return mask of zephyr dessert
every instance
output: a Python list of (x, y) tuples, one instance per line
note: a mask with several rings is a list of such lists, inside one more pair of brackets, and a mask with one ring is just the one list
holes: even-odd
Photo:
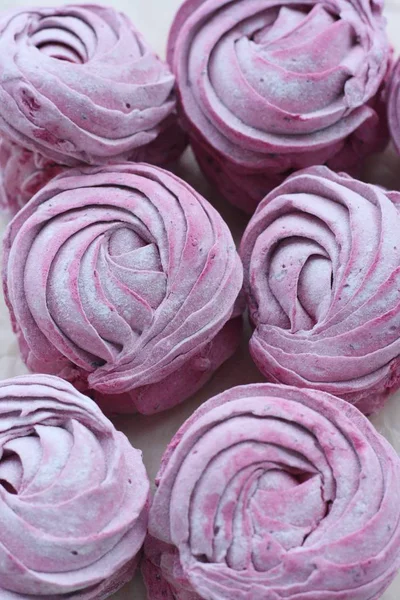
[(352, 172), (357, 170), (365, 156), (384, 147), (388, 140), (386, 109), (382, 93), (391, 60), (391, 52), (382, 15), (383, 2), (366, 0), (313, 0), (307, 2), (272, 0), (186, 0), (178, 12), (170, 33), (168, 59), (177, 80), (181, 118), (203, 171), (224, 197), (250, 214), (267, 192), (283, 181), (291, 172), (317, 164), (325, 164), (334, 170)]
[[(35, 9), (27, 8), (5, 13), (0, 18), (0, 134), (9, 142), (22, 146), (26, 150), (14, 151), (12, 164), (3, 175), (3, 187), (10, 196), (11, 209), (25, 201), (26, 191), (32, 190), (33, 164), (40, 172), (36, 177), (44, 179), (43, 164), (54, 163), (71, 166), (81, 163), (102, 164), (124, 160), (143, 161), (158, 164), (164, 164), (174, 160), (180, 155), (186, 144), (185, 137), (177, 123), (174, 78), (167, 65), (157, 57), (127, 17), (113, 9), (92, 4), (63, 6)], [(45, 169), (45, 180), (50, 179), (52, 172)], [(27, 150), (33, 151), (34, 156), (28, 158)]]
[(0, 382), (0, 597), (4, 600), (51, 598), (52, 599), (103, 600), (119, 589), (133, 576), (146, 533), (148, 513), (149, 484), (141, 455), (101, 412), (93, 401), (79, 393), (68, 383), (58, 378), (44, 375), (29, 375)]
[(149, 414), (170, 408), (192, 395), (237, 348), (242, 328), (242, 302), (237, 301), (242, 285), (242, 266), (229, 229), (215, 209), (186, 183), (164, 170), (147, 165), (126, 163), (115, 166), (93, 167), (72, 169), (56, 177), (31, 199), (10, 224), (4, 241), (4, 292), (24, 360), (32, 371), (62, 376), (83, 391), (89, 391), (107, 412), (140, 412)]
[(250, 342), (250, 352), (258, 367), (269, 381), (314, 388), (332, 393), (356, 405), (367, 414), (374, 413), (383, 406), (389, 394), (400, 387), (400, 310), (399, 297), (400, 275), (400, 194), (363, 183), (342, 174), (335, 174), (325, 167), (314, 167), (292, 176), (264, 199), (247, 227), (241, 245), (245, 274), (245, 285), (250, 315), (255, 330)]
[(149, 518), (149, 536), (145, 544), (145, 560), (142, 567), (150, 600), (218, 600), (222, 598), (294, 600), (302, 598), (327, 599), (377, 600), (395, 577), (400, 561), (400, 463), (396, 452), (355, 407), (327, 393), (270, 384), (254, 384), (231, 389), (208, 401), (183, 425), (166, 450), (156, 482), (157, 487)]
[(55, 176), (67, 168), (66, 166), (60, 165), (38, 153), (29, 150), (4, 138), (0, 140), (0, 209), (14, 215), (31, 199), (34, 194), (38, 191)]
[(388, 102), (388, 113), (389, 125), (393, 142), (394, 142), (397, 152), (400, 153), (400, 59), (396, 64), (392, 72), (390, 86)]

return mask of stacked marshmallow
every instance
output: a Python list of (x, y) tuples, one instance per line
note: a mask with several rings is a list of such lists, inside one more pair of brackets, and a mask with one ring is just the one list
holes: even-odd
[(0, 17), (0, 133), (3, 137), (0, 159), (3, 176), (0, 202), (14, 211), (61, 168), (56, 165), (102, 164), (124, 160), (144, 161), (156, 164), (168, 163), (179, 156), (185, 145), (185, 139), (177, 124), (175, 112), (174, 79), (169, 69), (153, 52), (126, 16), (112, 9), (94, 5), (73, 5), (55, 8), (19, 9)]
[(0, 382), (0, 595), (3, 600), (38, 599), (44, 597), (54, 600), (103, 600), (130, 580), (135, 570), (147, 528), (149, 484), (140, 453), (131, 446), (127, 438), (116, 430), (92, 401), (79, 393), (69, 383), (54, 377), (40, 375), (22, 377)]
[(169, 61), (176, 77), (182, 118), (203, 171), (226, 198), (247, 212), (252, 212), (268, 191), (280, 183), (290, 172), (317, 164), (326, 164), (334, 170), (352, 171), (357, 169), (365, 156), (381, 148), (387, 141), (386, 110), (381, 93), (390, 62), (390, 46), (386, 35), (381, 0), (313, 0), (305, 4), (295, 0), (251, 0), (185, 0), (177, 15), (169, 39)]

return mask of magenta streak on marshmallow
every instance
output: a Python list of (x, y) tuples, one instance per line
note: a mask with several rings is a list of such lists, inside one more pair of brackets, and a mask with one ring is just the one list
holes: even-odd
[(388, 113), (389, 125), (392, 138), (398, 153), (400, 154), (400, 59), (394, 67), (391, 77), (389, 94), (388, 105)]

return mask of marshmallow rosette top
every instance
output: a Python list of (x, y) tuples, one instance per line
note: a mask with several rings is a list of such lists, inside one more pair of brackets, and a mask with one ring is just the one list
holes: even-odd
[(24, 359), (31, 370), (59, 375), (72, 382), (81, 390), (90, 390), (106, 411), (154, 413), (174, 406), (198, 390), (235, 350), (240, 340), (241, 326), (241, 307), (236, 302), (242, 286), (242, 266), (229, 229), (215, 209), (186, 183), (162, 169), (143, 164), (126, 164), (115, 166), (74, 169), (57, 176), (22, 209), (11, 223), (5, 238), (5, 294)]
[(265, 600), (377, 600), (392, 581), (400, 564), (400, 461), (394, 450), (355, 407), (327, 393), (270, 384), (255, 384), (231, 389), (208, 401), (180, 429), (165, 453), (149, 518), (149, 537), (145, 545), (144, 573), (150, 600)]
[(251, 319), (255, 328), (250, 344), (250, 351), (258, 367), (270, 381), (327, 391), (354, 403), (366, 414), (374, 413), (383, 405), (389, 393), (400, 387), (400, 216), (399, 211), (400, 195), (332, 172), (325, 167), (315, 167), (294, 175), (264, 199), (246, 229), (241, 246), (245, 272), (245, 285)]
[(174, 88), (174, 78), (166, 64), (157, 57), (127, 17), (113, 9), (92, 4), (61, 6), (53, 8), (27, 8), (5, 13), (0, 17), (0, 132), (5, 137), (58, 163), (73, 165), (80, 163), (101, 164), (123, 159), (159, 163), (167, 162), (177, 157), (183, 149), (185, 142), (176, 121)]
[(146, 532), (148, 512), (149, 484), (141, 455), (101, 412), (95, 403), (75, 390), (70, 384), (58, 378), (44, 375), (30, 375), (0, 382), (0, 596), (2, 600), (36, 599), (44, 597), (50, 600), (74, 599), (85, 600), (101, 600), (107, 598), (131, 579)]
[(388, 105), (389, 124), (392, 137), (394, 143), (398, 153), (400, 154), (400, 59), (394, 67), (391, 77)]
[(297, 0), (186, 0), (178, 12), (170, 33), (169, 48), (169, 61), (176, 77), (183, 121), (203, 170), (226, 198), (247, 212), (253, 212), (258, 202), (292, 171), (318, 164), (326, 164), (335, 170), (351, 171), (359, 167), (361, 159), (387, 143), (386, 110), (381, 93), (390, 62), (390, 46), (386, 35), (381, 0), (312, 0), (305, 2)]

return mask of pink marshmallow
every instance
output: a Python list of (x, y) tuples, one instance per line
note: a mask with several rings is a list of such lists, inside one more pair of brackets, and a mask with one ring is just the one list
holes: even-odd
[(400, 155), (400, 60), (398, 60), (392, 72), (389, 92), (388, 109), (388, 116), (391, 135), (397, 151)]
[(250, 342), (250, 351), (258, 367), (269, 381), (322, 390), (336, 395), (356, 405), (367, 414), (375, 413), (383, 406), (389, 394), (400, 388), (400, 304), (399, 297), (400, 275), (400, 194), (358, 181), (342, 174), (336, 174), (325, 167), (313, 167), (292, 176), (262, 201), (247, 228), (241, 244), (241, 254), (244, 265), (247, 299), (254, 332)]
[(400, 565), (400, 461), (395, 451), (354, 406), (326, 393), (270, 384), (253, 384), (227, 390), (201, 406), (180, 429), (165, 452), (156, 482), (157, 490), (150, 510), (149, 529), (142, 569), (150, 600), (265, 600), (328, 600), (377, 600), (393, 580)]
[(58, 378), (45, 375), (29, 375), (0, 382), (0, 594), (2, 600), (37, 599), (60, 600), (64, 598), (80, 600), (103, 600), (119, 589), (132, 578), (146, 533), (149, 501), (149, 484), (141, 455), (101, 412), (93, 401), (79, 393), (68, 383)]
[(67, 168), (52, 161), (37, 152), (33, 152), (4, 138), (0, 140), (0, 208), (14, 215), (31, 199), (33, 195), (55, 176)]
[(70, 381), (82, 391), (89, 391), (107, 412), (138, 412), (150, 414), (173, 407), (196, 392), (238, 347), (242, 327), (241, 304), (236, 302), (242, 286), (242, 266), (229, 229), (215, 209), (186, 183), (167, 171), (149, 165), (124, 163), (119, 165), (69, 170), (52, 180), (14, 218), (5, 236), (4, 289), (14, 328), (18, 336), (23, 357), (31, 371), (58, 375)]
[(166, 64), (157, 57), (127, 17), (114, 9), (92, 4), (32, 9), (26, 8), (4, 13), (0, 18), (0, 131), (3, 136), (27, 149), (38, 152), (54, 162), (71, 166), (79, 163), (100, 164), (125, 160), (165, 163), (180, 155), (185, 145), (185, 139), (177, 124), (175, 108), (174, 78)]
[(381, 1), (359, 0), (314, 0), (306, 5), (294, 0), (282, 4), (281, 0), (186, 0), (179, 10), (170, 33), (168, 59), (177, 81), (181, 117), (203, 171), (225, 197), (241, 209), (252, 213), (265, 194), (283, 181), (291, 172), (317, 164), (325, 164), (337, 171), (355, 172), (359, 168), (365, 156), (384, 147), (388, 140), (385, 105), (382, 90), (391, 60), (391, 50), (386, 34)]

